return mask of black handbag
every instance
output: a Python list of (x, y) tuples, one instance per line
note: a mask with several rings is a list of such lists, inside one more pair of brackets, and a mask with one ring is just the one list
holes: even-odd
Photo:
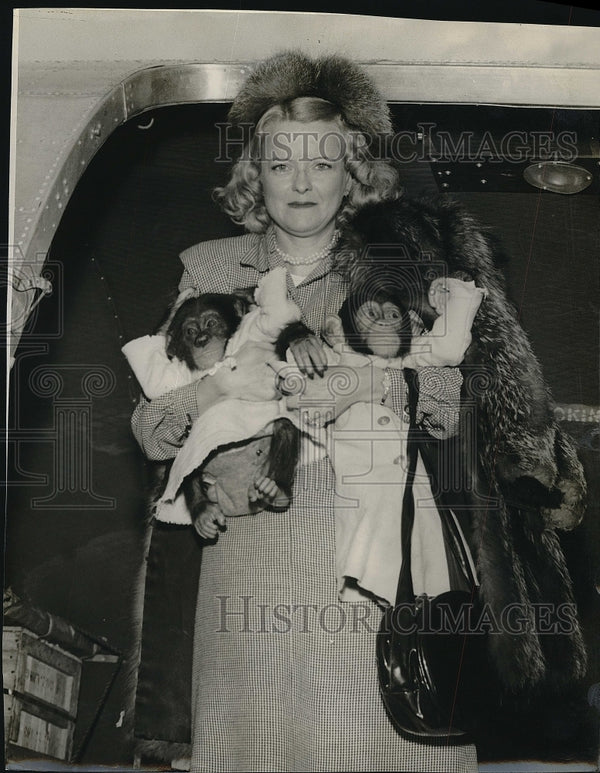
[(407, 448), (408, 472), (401, 521), (402, 559), (395, 606), (386, 609), (378, 631), (376, 650), (380, 691), (387, 712), (396, 730), (404, 737), (424, 743), (452, 745), (470, 743), (483, 714), (482, 710), (489, 690), (486, 635), (477, 630), (478, 612), (478, 588), (464, 539), (453, 514), (434, 493), (443, 531), (452, 589), (435, 597), (420, 596), (415, 598), (411, 573), (411, 541), (414, 518), (414, 504), (412, 488), (419, 453), (431, 478), (436, 442), (415, 426), (412, 414)]

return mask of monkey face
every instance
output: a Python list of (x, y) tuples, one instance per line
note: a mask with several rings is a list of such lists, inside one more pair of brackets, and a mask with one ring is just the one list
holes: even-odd
[(402, 356), (408, 352), (412, 334), (410, 317), (398, 295), (386, 288), (378, 287), (372, 282), (357, 290), (346, 298), (339, 312), (339, 320), (346, 342), (354, 351), (365, 354), (372, 354), (387, 358)]
[(245, 309), (241, 307), (241, 300), (233, 294), (204, 294), (196, 298), (192, 298), (184, 302), (175, 314), (167, 332), (168, 343), (167, 354), (185, 362), (191, 370), (206, 370), (223, 358), (227, 341), (237, 328)]
[(223, 358), (229, 334), (228, 328), (221, 314), (213, 309), (207, 309), (199, 314), (188, 317), (183, 321), (182, 330), (184, 344), (192, 359), (196, 368), (200, 370), (204, 370), (211, 367)]
[(405, 322), (405, 314), (393, 301), (386, 301), (380, 302), (371, 300), (362, 303), (355, 313), (355, 329), (362, 337), (363, 341), (367, 348), (372, 354), (383, 357), (395, 357), (402, 347)]

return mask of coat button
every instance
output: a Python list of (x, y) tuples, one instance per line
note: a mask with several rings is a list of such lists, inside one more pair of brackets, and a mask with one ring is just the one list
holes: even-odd
[(382, 426), (389, 424), (390, 420), (390, 416), (380, 416), (378, 420), (378, 424)]
[(403, 456), (398, 456), (393, 460), (393, 464), (396, 465), (398, 465), (402, 463)]

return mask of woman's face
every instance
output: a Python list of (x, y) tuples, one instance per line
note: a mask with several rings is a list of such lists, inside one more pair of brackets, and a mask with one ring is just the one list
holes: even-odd
[(261, 176), (265, 207), (275, 225), (290, 235), (301, 237), (319, 236), (332, 228), (344, 196), (350, 191), (351, 177), (345, 166), (345, 138), (336, 122), (318, 121), (306, 123), (295, 121), (278, 121), (271, 126), (264, 140)]

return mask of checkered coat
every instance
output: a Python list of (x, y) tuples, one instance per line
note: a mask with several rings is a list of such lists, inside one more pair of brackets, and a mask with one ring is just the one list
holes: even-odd
[[(296, 476), (292, 506), (285, 512), (266, 512), (228, 520), (227, 528), (214, 544), (204, 546), (196, 606), (193, 654), (191, 709), (192, 771), (304, 771), (361, 770), (466, 772), (478, 769), (473, 746), (435, 747), (404, 740), (392, 729), (379, 696), (375, 656), (375, 636), (382, 611), (366, 597), (362, 603), (339, 604), (336, 592), (333, 495), (335, 482), (328, 458), (301, 463)], [(261, 275), (277, 263), (264, 236), (252, 234), (203, 243), (186, 250), (181, 256), (185, 268), (179, 289), (194, 286), (202, 291), (227, 291), (256, 284)], [(133, 417), (133, 429), (145, 453), (153, 459), (173, 457), (195, 412), (194, 387), (184, 387), (150, 403), (142, 399)], [(346, 295), (347, 283), (330, 258), (296, 287), (289, 279), (289, 294), (302, 310), (305, 323), (319, 331), (327, 313), (337, 313)], [(461, 381), (457, 370), (446, 368), (443, 377), (423, 378), (420, 409), (433, 428), (440, 424), (438, 412), (457, 417)], [(404, 408), (406, 389), (401, 372), (394, 373), (391, 407), (399, 413)]]

